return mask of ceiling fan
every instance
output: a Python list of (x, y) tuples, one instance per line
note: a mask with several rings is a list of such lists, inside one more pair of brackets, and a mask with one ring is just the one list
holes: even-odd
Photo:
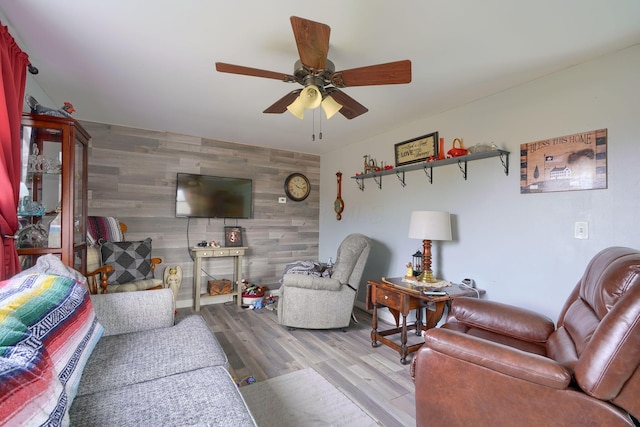
[(339, 111), (346, 119), (352, 119), (365, 113), (369, 110), (338, 88), (346, 87), (411, 83), (411, 60), (405, 60), (339, 71), (335, 71), (335, 66), (328, 58), (330, 29), (328, 25), (293, 16), (290, 19), (300, 59), (295, 62), (293, 75), (225, 63), (216, 62), (216, 70), (220, 72), (275, 79), (290, 83), (298, 83), (304, 88), (291, 91), (265, 110), (264, 113), (283, 113), (288, 110), (302, 120), (305, 109), (312, 109), (321, 106), (329, 118)]

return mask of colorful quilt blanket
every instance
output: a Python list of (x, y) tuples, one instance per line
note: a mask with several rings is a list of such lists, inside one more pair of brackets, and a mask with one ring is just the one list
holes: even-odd
[(46, 274), (26, 274), (0, 283), (0, 425), (69, 425), (68, 411), (76, 394), (82, 371), (90, 354), (104, 331), (96, 317), (86, 288), (72, 278)]

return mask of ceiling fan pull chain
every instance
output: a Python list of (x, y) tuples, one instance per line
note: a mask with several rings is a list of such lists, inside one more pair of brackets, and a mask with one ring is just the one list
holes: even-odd
[[(320, 112), (319, 117), (319, 139), (322, 140), (322, 115)], [(315, 116), (315, 113), (314, 114)]]
[(312, 110), (312, 115), (313, 113), (312, 120), (312, 141), (315, 141), (315, 110)]

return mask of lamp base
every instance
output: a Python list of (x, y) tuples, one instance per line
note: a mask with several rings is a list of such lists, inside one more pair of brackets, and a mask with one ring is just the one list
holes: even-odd
[(436, 279), (431, 270), (425, 270), (415, 279), (419, 282), (424, 283), (436, 283), (441, 281), (437, 279)]

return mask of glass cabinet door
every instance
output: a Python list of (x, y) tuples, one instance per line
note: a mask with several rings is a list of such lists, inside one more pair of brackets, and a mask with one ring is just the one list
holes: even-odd
[(86, 168), (87, 162), (87, 152), (86, 145), (78, 140), (74, 140), (74, 159), (75, 165), (73, 179), (74, 210), (73, 223), (74, 265), (75, 268), (80, 271), (84, 271), (86, 264), (85, 256), (86, 252), (86, 219), (88, 207), (87, 206), (87, 190), (86, 186), (87, 180), (87, 172)]
[(87, 148), (90, 137), (82, 127), (72, 119), (30, 114), (25, 114), (22, 120), (22, 158), (21, 179), (18, 212), (20, 227), (16, 244), (21, 260), (23, 269), (32, 266), (38, 257), (45, 254), (57, 255), (68, 266), (84, 271), (86, 264), (86, 239), (85, 235), (87, 208)]
[(61, 248), (60, 227), (60, 218), (62, 194), (62, 143), (62, 129), (41, 129), (30, 126), (23, 126), (22, 149), (26, 156), (26, 160), (22, 164), (18, 214), (22, 227), (17, 242), (18, 248)]

